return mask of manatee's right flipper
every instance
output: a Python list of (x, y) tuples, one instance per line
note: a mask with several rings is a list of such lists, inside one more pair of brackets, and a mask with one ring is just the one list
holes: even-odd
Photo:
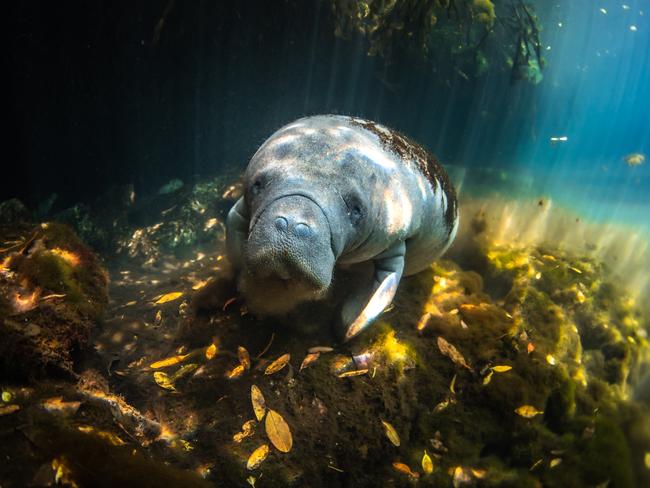
[(244, 243), (248, 237), (249, 225), (249, 212), (243, 195), (232, 207), (228, 214), (226, 224), (226, 231), (227, 237), (226, 241), (228, 257), (233, 268), (238, 269), (241, 267), (243, 248)]
[[(349, 324), (345, 336), (346, 341), (357, 335), (377, 318), (391, 303), (394, 297), (403, 272), (406, 247), (404, 242), (399, 242), (388, 249), (374, 259), (375, 266), (372, 293), (357, 317)], [(348, 299), (343, 311), (344, 321), (354, 306), (358, 307), (359, 300), (363, 298), (363, 292), (359, 292)]]

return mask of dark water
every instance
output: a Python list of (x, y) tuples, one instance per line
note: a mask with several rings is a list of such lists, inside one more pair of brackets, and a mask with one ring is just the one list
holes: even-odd
[[(0, 454), (9, 462), (0, 471), (1, 486), (50, 486), (55, 475), (70, 486), (127, 486), (143, 478), (158, 486), (396, 486), (645, 486), (650, 480), (650, 355), (647, 338), (650, 321), (650, 6), (649, 0), (579, 0), (537, 1), (437, 0), (428, 2), (316, 0), (56, 2), (26, 0), (5, 7), (5, 137), (0, 202), (17, 197), (28, 209), (15, 219), (4, 206), (0, 221), (0, 318), (6, 346), (0, 348), (3, 400), (0, 406)], [(461, 226), (457, 241), (441, 263), (402, 284), (394, 306), (371, 333), (354, 345), (340, 345), (329, 333), (330, 309), (301, 310), (288, 321), (252, 318), (234, 288), (204, 287), (208, 280), (226, 278), (224, 217), (241, 192), (237, 179), (261, 143), (280, 127), (302, 116), (329, 113), (363, 117), (396, 129), (430, 150), (445, 165), (460, 194)], [(426, 54), (395, 18), (389, 52), (372, 54), (372, 37), (354, 28), (341, 34), (342, 12), (354, 12), (353, 21), (394, 4), (412, 11), (435, 4), (436, 22), (426, 36)], [(263, 426), (241, 444), (232, 438), (252, 416), (250, 385), (258, 385), (292, 430), (294, 447), (286, 456), (274, 447), (260, 470), (246, 470), (247, 457), (262, 442)], [(176, 367), (175, 392), (161, 384), (150, 363), (172, 357), (195, 368)], [(309, 347), (334, 345), (334, 360), (324, 354), (303, 373), (299, 367)], [(273, 377), (262, 374), (271, 360), (291, 352), (290, 366)], [(336, 376), (369, 361), (368, 375), (341, 380)], [(253, 369), (236, 372), (242, 347), (251, 352)], [(37, 226), (46, 221), (69, 223), (81, 240), (56, 226)], [(393, 425), (402, 441), (398, 449), (382, 422)], [(462, 360), (441, 345), (440, 336), (466, 356)], [(427, 474), (422, 453), (431, 454), (435, 470)], [(527, 47), (529, 60), (517, 59), (517, 46)], [(219, 345), (217, 359), (205, 356), (211, 344)], [(64, 414), (50, 405), (61, 396)], [(73, 271), (80, 258), (85, 272)]]

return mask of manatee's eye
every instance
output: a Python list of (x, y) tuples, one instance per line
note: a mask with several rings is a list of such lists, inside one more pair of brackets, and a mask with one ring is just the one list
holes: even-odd
[(357, 225), (362, 221), (365, 216), (365, 211), (360, 199), (357, 195), (351, 194), (344, 198), (347, 208), (348, 215), (352, 224)]
[(252, 184), (250, 188), (250, 194), (255, 195), (259, 194), (263, 187), (263, 183), (261, 179), (257, 178)]

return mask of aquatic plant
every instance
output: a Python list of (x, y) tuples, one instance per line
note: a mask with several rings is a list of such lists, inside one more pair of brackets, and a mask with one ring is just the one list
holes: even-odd
[(368, 56), (381, 55), (389, 64), (403, 49), (419, 51), (435, 70), (448, 76), (453, 73), (465, 79), (483, 75), (491, 65), (510, 72), (511, 82), (524, 79), (536, 84), (541, 80), (545, 61), (541, 55), (540, 24), (533, 7), (519, 0), (513, 2), (501, 0), (431, 0), (425, 1), (403, 0), (331, 0), (335, 23), (335, 35), (346, 40), (357, 34), (365, 37), (368, 43)]

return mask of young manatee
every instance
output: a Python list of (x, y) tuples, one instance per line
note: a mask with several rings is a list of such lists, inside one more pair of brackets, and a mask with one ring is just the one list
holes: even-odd
[(446, 173), (436, 160), (422, 148), (397, 132), (374, 122), (347, 116), (319, 115), (300, 119), (280, 129), (262, 144), (249, 163), (244, 176), (244, 194), (231, 209), (227, 219), (227, 253), (238, 275), (238, 285), (252, 312), (263, 315), (285, 314), (302, 302), (324, 298), (331, 286), (334, 269), (368, 261), (374, 263), (374, 278), (345, 299), (341, 310), (346, 340), (352, 338), (377, 318), (393, 299), (401, 277), (423, 271), (450, 246), (458, 229), (458, 211), (455, 191)]

